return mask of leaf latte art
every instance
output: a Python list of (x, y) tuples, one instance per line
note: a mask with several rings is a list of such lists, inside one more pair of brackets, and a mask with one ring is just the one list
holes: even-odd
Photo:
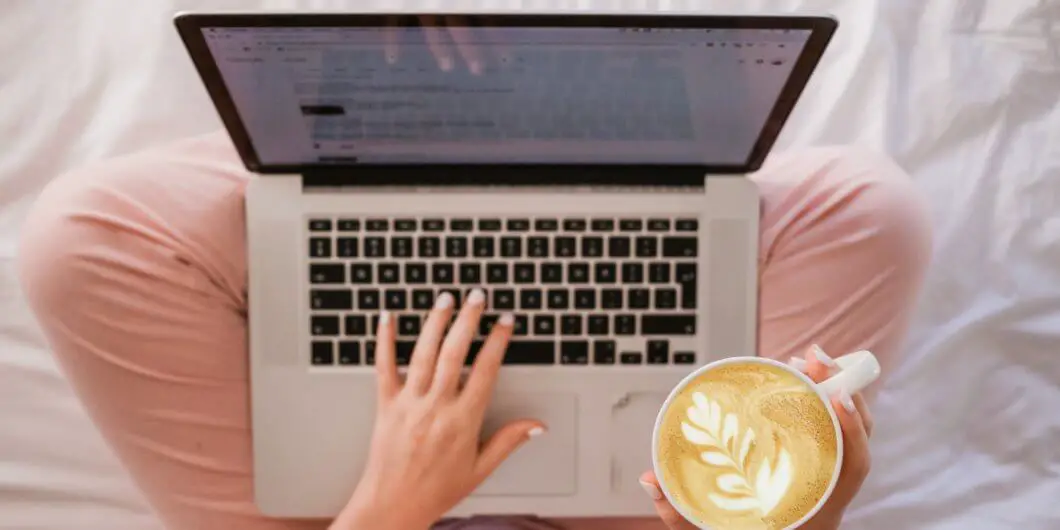
[(687, 515), (716, 530), (782, 530), (796, 523), (812, 510), (826, 494), (836, 467), (838, 442), (827, 407), (804, 381), (781, 368), (761, 363), (748, 362), (722, 366), (704, 373), (675, 396), (664, 413), (657, 450), (662, 480), (667, 490)]

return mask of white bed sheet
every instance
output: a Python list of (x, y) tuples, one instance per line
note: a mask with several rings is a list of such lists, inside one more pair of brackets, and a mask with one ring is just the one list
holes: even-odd
[(662, 0), (305, 1), (285, 0), (236, 1), (4, 0), (0, 10), (0, 316), (0, 528), (153, 529), (159, 525), (83, 413), (49, 355), (19, 295), (12, 271), (16, 231), (36, 192), (54, 175), (84, 162), (218, 127), (218, 121), (168, 23), (176, 10), (202, 8), (342, 9), (374, 7), (695, 10), (811, 9), (836, 13), (843, 24), (836, 43), (781, 140), (781, 146), (857, 142), (887, 149), (908, 169), (931, 199), (937, 234), (936, 259), (909, 342), (909, 361), (893, 376), (876, 409), (875, 469), (846, 526), (857, 530), (1060, 529), (1060, 329), (1060, 2), (1053, 0), (666, 1)]

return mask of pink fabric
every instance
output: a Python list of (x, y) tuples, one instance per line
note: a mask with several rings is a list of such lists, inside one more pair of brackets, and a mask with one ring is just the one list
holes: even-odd
[[(246, 268), (243, 194), (249, 179), (225, 136), (216, 134), (94, 165), (54, 181), (41, 196), (27, 222), (19, 257), (24, 290), (59, 360), (96, 424), (168, 526), (175, 529), (229, 529), (262, 530), (321, 529), (326, 522), (264, 519), (252, 504), (246, 344)], [(887, 374), (900, 360), (900, 343), (929, 256), (930, 238), (924, 206), (906, 175), (886, 158), (860, 149), (823, 148), (778, 154), (754, 178), (762, 193), (760, 354), (784, 360), (816, 342), (831, 353), (867, 348), (877, 352)], [(657, 520), (557, 520), (558, 524), (574, 529), (661, 529)]]

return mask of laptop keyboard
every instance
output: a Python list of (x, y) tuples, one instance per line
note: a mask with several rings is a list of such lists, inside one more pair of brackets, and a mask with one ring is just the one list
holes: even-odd
[[(516, 365), (643, 365), (693, 364), (695, 352), (673, 349), (672, 342), (696, 334), (698, 222), (695, 218), (451, 218), (315, 217), (308, 220), (308, 259), (311, 348), (311, 364), (318, 366), (374, 365), (375, 335), (380, 310), (387, 309), (397, 319), (397, 363), (407, 365), (426, 313), (441, 292), (451, 292), (459, 307), (474, 287), (486, 292), (487, 304), (476, 341), (467, 359), (470, 364), (495, 320), (505, 311), (515, 314), (515, 329), (504, 363)], [(642, 337), (644, 346), (632, 352), (620, 347), (628, 337)]]

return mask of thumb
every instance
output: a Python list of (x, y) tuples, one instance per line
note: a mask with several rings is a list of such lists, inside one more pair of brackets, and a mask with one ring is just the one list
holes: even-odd
[(524, 443), (532, 438), (545, 433), (545, 426), (538, 420), (525, 419), (513, 421), (507, 424), (497, 431), (484, 443), (475, 466), (474, 474), (479, 481), (483, 481), (491, 474), (513, 453)]
[(653, 501), (657, 513), (669, 530), (697, 530), (696, 526), (689, 522), (681, 515), (677, 511), (664, 496), (655, 475), (650, 471), (641, 475), (639, 481), (641, 485)]

